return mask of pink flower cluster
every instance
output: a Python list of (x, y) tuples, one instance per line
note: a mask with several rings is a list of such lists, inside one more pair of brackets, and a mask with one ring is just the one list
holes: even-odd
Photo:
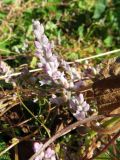
[[(59, 105), (65, 102), (62, 98), (65, 99), (70, 102), (70, 107), (73, 114), (77, 119), (85, 118), (86, 115), (88, 110), (89, 110), (89, 106), (84, 99), (82, 94), (81, 94), (78, 96), (71, 97), (71, 88), (74, 92), (75, 91), (80, 88), (84, 84), (79, 73), (77, 71), (75, 67), (71, 67), (67, 62), (62, 59), (58, 58), (57, 56), (52, 53), (52, 46), (44, 32), (44, 28), (42, 24), (38, 21), (33, 21), (34, 32), (36, 40), (35, 39), (35, 44), (37, 51), (36, 50), (36, 55), (39, 59), (40, 60), (39, 67), (42, 67), (43, 71), (46, 73), (46, 77), (41, 81), (40, 81), (42, 85), (47, 84), (48, 84), (48, 81), (52, 83), (53, 82), (60, 87), (60, 85), (62, 86), (63, 96), (64, 97), (58, 97), (54, 94), (52, 94), (52, 98), (50, 98), (50, 101)], [(63, 71), (60, 70), (63, 69)], [(69, 80), (68, 78), (69, 76)]]
[(5, 73), (3, 74), (8, 75), (8, 80), (10, 76), (9, 75), (13, 72), (11, 68), (9, 67), (11, 66), (9, 66), (4, 62), (1, 60), (0, 61), (0, 74), (3, 73), (1, 74)]
[[(41, 152), (41, 154), (36, 157), (35, 160), (56, 160), (55, 151), (49, 147), (43, 152)], [(43, 145), (43, 143), (41, 143), (35, 142), (33, 148), (35, 153), (39, 151), (37, 150), (40, 150)]]
[(87, 114), (88, 110), (89, 112), (90, 107), (88, 103), (84, 100), (83, 94), (79, 94), (79, 96), (74, 96), (70, 99), (69, 103), (70, 105), (70, 109), (71, 109), (74, 116), (77, 120), (84, 119)]
[(4, 78), (6, 83), (10, 83), (14, 86), (16, 86), (16, 84), (15, 80), (11, 78), (11, 74), (14, 73), (14, 70), (6, 63), (0, 59), (0, 75), (4, 74), (5, 78)]
[[(39, 67), (42, 67), (47, 75), (53, 82), (57, 84), (61, 84), (66, 88), (70, 87), (69, 86), (67, 79), (64, 76), (64, 72), (59, 71), (59, 69), (58, 69), (60, 65), (59, 61), (58, 60), (57, 56), (53, 55), (52, 52), (52, 45), (49, 41), (47, 37), (44, 33), (44, 28), (42, 24), (41, 25), (39, 21), (33, 21), (34, 32), (36, 40), (35, 39), (35, 44), (37, 51), (36, 50), (36, 55), (40, 60)], [(43, 85), (45, 82), (44, 80)]]
[[(76, 89), (80, 87), (83, 83), (80, 79), (81, 78), (80, 75), (75, 68), (71, 67), (70, 66), (67, 62), (62, 59), (58, 58), (57, 56), (52, 53), (52, 45), (49, 41), (47, 37), (44, 32), (44, 28), (42, 24), (41, 25), (39, 21), (33, 21), (34, 33), (36, 40), (35, 39), (36, 52), (36, 56), (39, 58), (40, 62), (39, 64), (38, 62), (39, 67), (42, 67), (44, 71), (48, 77), (49, 78), (43, 79), (45, 80), (40, 81), (41, 85), (48, 84), (50, 79), (51, 81), (52, 82), (62, 85), (63, 87), (67, 89), (69, 88)], [(70, 79), (68, 80), (65, 74), (66, 72), (70, 77)], [(64, 70), (65, 71), (60, 71), (60, 68), (63, 68)], [(79, 82), (75, 83), (73, 82), (77, 80)]]

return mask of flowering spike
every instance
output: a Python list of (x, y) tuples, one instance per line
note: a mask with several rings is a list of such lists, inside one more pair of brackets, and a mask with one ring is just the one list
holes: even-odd
[[(51, 150), (51, 147), (48, 147), (45, 151), (41, 152), (41, 154), (36, 157), (35, 160), (56, 160), (55, 152), (52, 148)], [(35, 142), (33, 145), (33, 148), (35, 153), (39, 151), (43, 145), (44, 144), (40, 142), (39, 144), (39, 142)]]
[(45, 72), (50, 78), (54, 83), (63, 85), (66, 88), (70, 87), (69, 86), (67, 79), (64, 77), (64, 73), (59, 71), (58, 69), (60, 65), (59, 61), (58, 60), (57, 56), (53, 55), (52, 52), (52, 45), (49, 41), (47, 37), (44, 33), (44, 28), (42, 24), (41, 25), (39, 21), (33, 21), (34, 33), (36, 38), (35, 43), (36, 48), (37, 52), (36, 50), (36, 55), (40, 60), (40, 65), (43, 69)]
[(69, 102), (69, 105), (74, 117), (78, 120), (83, 119), (84, 119), (87, 114), (87, 112), (88, 112), (90, 107), (88, 103), (87, 105), (87, 103), (84, 99), (83, 94), (81, 94), (78, 96), (72, 97)]

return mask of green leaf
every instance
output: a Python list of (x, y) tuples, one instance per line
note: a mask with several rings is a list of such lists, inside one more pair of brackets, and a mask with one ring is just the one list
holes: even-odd
[(104, 40), (104, 45), (105, 43), (106, 47), (111, 47), (113, 42), (113, 37), (111, 36), (107, 36)]
[(74, 52), (71, 52), (67, 53), (67, 59), (70, 60), (74, 60), (78, 59), (78, 54)]
[(53, 30), (57, 29), (56, 23), (55, 25), (52, 21), (48, 21), (45, 27), (46, 30), (55, 31)]
[(4, 0), (2, 1), (6, 4), (10, 4), (16, 1), (14, 0)]
[[(48, 5), (47, 8), (49, 11), (55, 12), (57, 9), (57, 5), (54, 5), (55, 4), (59, 3), (61, 1), (59, 0), (48, 0), (47, 2), (51, 5)], [(53, 2), (53, 5), (52, 4)], [(50, 4), (50, 3), (51, 3), (51, 4)]]
[(78, 30), (78, 34), (81, 40), (82, 39), (84, 38), (84, 23), (83, 25), (79, 26)]
[(4, 19), (6, 15), (5, 13), (1, 12), (0, 13), (0, 19)]
[(32, 35), (33, 29), (32, 25), (29, 25), (28, 28), (26, 35), (26, 37), (30, 37), (31, 33)]
[(101, 14), (105, 11), (106, 5), (106, 0), (98, 0), (98, 2), (96, 2), (95, 7), (93, 18), (96, 19), (100, 18)]
[[(6, 144), (1, 138), (0, 136), (0, 152), (1, 152), (6, 149)], [(0, 160), (11, 160), (9, 154), (9, 152), (6, 152), (6, 153), (1, 156), (0, 155)]]
[(35, 68), (37, 62), (37, 58), (35, 57), (33, 57), (31, 62), (30, 65), (31, 68)]
[(8, 43), (7, 42), (3, 43), (0, 42), (0, 55), (9, 55), (10, 54), (10, 50), (6, 47)]

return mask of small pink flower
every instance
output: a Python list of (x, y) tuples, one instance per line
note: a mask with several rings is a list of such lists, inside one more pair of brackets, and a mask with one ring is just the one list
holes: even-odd
[(75, 96), (70, 99), (69, 104), (71, 111), (73, 114), (73, 115), (77, 120), (84, 119), (86, 115), (90, 108), (89, 104), (87, 104), (87, 103), (84, 99), (83, 94), (79, 94), (79, 96)]
[(33, 146), (35, 152), (36, 152), (44, 145), (41, 143), (35, 142), (34, 144), (34, 148)]
[[(44, 144), (36, 142), (33, 144), (33, 148), (35, 153), (39, 151), (43, 145)], [(44, 156), (44, 152), (40, 152), (42, 153), (36, 157), (35, 160), (43, 160)]]
[(45, 152), (45, 158), (51, 158), (54, 154), (55, 156), (55, 152), (56, 151), (52, 150), (49, 146)]

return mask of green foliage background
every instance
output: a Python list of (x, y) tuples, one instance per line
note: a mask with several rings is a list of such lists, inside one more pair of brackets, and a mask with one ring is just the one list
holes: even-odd
[[(99, 54), (99, 53), (114, 49), (119, 48), (120, 42), (120, 1), (118, 0), (65, 0), (67, 1), (61, 0), (26, 0), (22, 1), (12, 0), (1, 0), (0, 21), (0, 36), (1, 34), (0, 43), (0, 54), (5, 57), (15, 55), (14, 64), (19, 65), (26, 62), (30, 62), (32, 59), (27, 57), (33, 57), (34, 53), (33, 39), (32, 26), (32, 19), (37, 19), (44, 24), (46, 33), (50, 39), (54, 41), (56, 46), (56, 50), (68, 60), (72, 60), (87, 56), (94, 54)], [(25, 58), (23, 61), (23, 56)]]

